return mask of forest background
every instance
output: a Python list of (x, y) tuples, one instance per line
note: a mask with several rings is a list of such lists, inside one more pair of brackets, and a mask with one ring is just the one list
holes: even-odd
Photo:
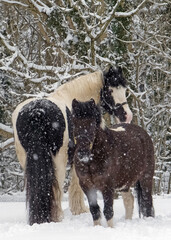
[[(24, 189), (24, 175), (16, 157), (11, 119), (12, 112), (19, 103), (30, 97), (45, 97), (60, 85), (82, 74), (86, 74), (99, 69), (104, 70), (110, 65), (122, 67), (125, 77), (128, 81), (128, 102), (134, 116), (133, 123), (137, 124), (146, 129), (153, 141), (155, 149), (156, 168), (154, 179), (154, 194), (171, 193), (171, 129), (170, 125), (171, 105), (170, 97), (171, 75), (171, 0), (62, 0), (0, 0), (0, 194), (11, 193)], [(113, 120), (107, 118), (109, 126)]]

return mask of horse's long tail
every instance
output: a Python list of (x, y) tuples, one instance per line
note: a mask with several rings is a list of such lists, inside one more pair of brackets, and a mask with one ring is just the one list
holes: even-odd
[(137, 181), (135, 187), (135, 189), (137, 197), (139, 212), (139, 217), (141, 217), (142, 209), (142, 189), (140, 185), (140, 183), (141, 182)]
[[(137, 181), (135, 188), (137, 195), (138, 204), (139, 210), (139, 216), (140, 218), (142, 213), (143, 217), (154, 217), (154, 211), (152, 198), (151, 191), (152, 186), (148, 187), (143, 185), (143, 187), (142, 188), (142, 183), (141, 181)], [(145, 182), (148, 186), (148, 182), (150, 182), (151, 179), (147, 180), (145, 180)]]
[(23, 107), (18, 116), (17, 123), (17, 130), (19, 139), (26, 152), (27, 156), (26, 163), (26, 187), (27, 203), (29, 211), (29, 224), (48, 222), (55, 221), (54, 216), (57, 216), (57, 208), (55, 198), (54, 189), (59, 188), (57, 180), (55, 176), (55, 172), (53, 164), (53, 158), (59, 150), (62, 145), (63, 141), (63, 135), (65, 127), (65, 123), (64, 118), (61, 111), (55, 104), (48, 100), (44, 99), (40, 100), (37, 100), (28, 104)]

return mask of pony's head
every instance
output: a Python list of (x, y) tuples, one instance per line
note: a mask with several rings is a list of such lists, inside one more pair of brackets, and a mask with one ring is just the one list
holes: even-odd
[(128, 105), (126, 98), (126, 89), (127, 83), (124, 77), (123, 78), (122, 70), (120, 67), (117, 69), (112, 68), (114, 67), (110, 67), (108, 71), (104, 73), (104, 85), (102, 90), (101, 91), (101, 103), (104, 109), (110, 114), (114, 114), (117, 120), (117, 122), (123, 122), (130, 123), (132, 119), (132, 113)]
[(79, 160), (83, 162), (88, 162), (91, 158), (91, 152), (93, 145), (95, 137), (96, 131), (97, 126), (100, 125), (101, 121), (101, 115), (99, 107), (96, 105), (94, 100), (92, 98), (90, 101), (84, 102), (80, 102), (75, 99), (74, 99), (72, 103), (72, 115), (74, 126), (74, 139), (76, 146), (76, 153)]

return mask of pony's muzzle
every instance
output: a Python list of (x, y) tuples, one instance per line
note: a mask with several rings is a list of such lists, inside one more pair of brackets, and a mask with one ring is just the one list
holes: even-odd
[(91, 159), (91, 157), (89, 153), (78, 152), (77, 156), (80, 162), (84, 162), (85, 163), (89, 162)]

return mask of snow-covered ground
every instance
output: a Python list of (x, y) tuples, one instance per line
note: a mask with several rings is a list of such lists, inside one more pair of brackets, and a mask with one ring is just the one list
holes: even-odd
[[(92, 240), (164, 240), (171, 240), (171, 195), (154, 196), (154, 203), (156, 218), (140, 219), (138, 217), (137, 204), (135, 204), (134, 215), (132, 221), (124, 219), (124, 209), (122, 199), (120, 198), (114, 201), (114, 207), (115, 213), (114, 220), (115, 228), (107, 228), (104, 216), (102, 219), (102, 226), (98, 226), (94, 227), (90, 213), (86, 213), (78, 216), (72, 216), (72, 215), (68, 207), (67, 196), (64, 196), (63, 205), (65, 219), (61, 223), (40, 224), (42, 225), (35, 224), (30, 227), (27, 223), (25, 203), (23, 194), (16, 194), (12, 196), (4, 195), (0, 197), (0, 239), (3, 240), (54, 240)], [(103, 207), (103, 202), (100, 198), (99, 203), (102, 209)]]

